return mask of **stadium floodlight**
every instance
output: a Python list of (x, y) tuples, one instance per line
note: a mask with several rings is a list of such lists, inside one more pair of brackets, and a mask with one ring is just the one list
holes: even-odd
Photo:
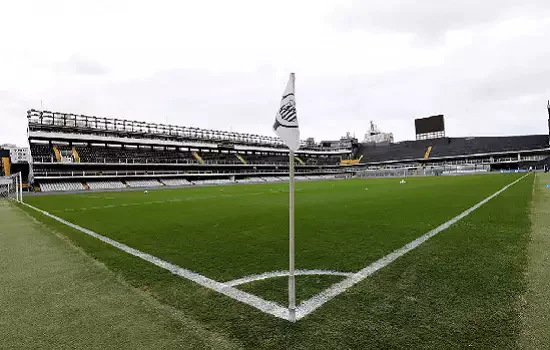
[(0, 177), (0, 198), (4, 198), (14, 200), (17, 202), (23, 202), (22, 189), (22, 178), (21, 173), (16, 173), (18, 174), (13, 174), (9, 176)]
[(291, 322), (295, 322), (296, 318), (295, 314), (296, 310), (295, 285), (294, 238), (294, 152), (297, 151), (300, 145), (300, 138), (296, 107), (295, 92), (295, 74), (291, 73), (282, 97), (279, 109), (276, 115), (273, 127), (274, 131), (290, 150), (289, 153), (289, 282), (288, 286), (289, 298), (289, 318)]

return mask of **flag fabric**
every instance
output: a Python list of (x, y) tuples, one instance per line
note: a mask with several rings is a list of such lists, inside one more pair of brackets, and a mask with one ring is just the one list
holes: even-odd
[(294, 73), (291, 73), (282, 97), (279, 110), (275, 118), (275, 122), (273, 126), (274, 131), (290, 150), (297, 151), (300, 145), (300, 138), (297, 115), (295, 95), (295, 77)]

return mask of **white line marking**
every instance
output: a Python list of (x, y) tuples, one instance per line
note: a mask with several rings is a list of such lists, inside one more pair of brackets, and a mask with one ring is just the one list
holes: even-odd
[(289, 320), (288, 309), (274, 302), (265, 300), (259, 297), (237, 289), (224, 283), (219, 282), (191, 271), (165, 261), (149, 254), (140, 251), (90, 230), (74, 224), (28, 204), (23, 202), (24, 205), (41, 213), (53, 219), (102, 241), (123, 251), (169, 271), (174, 274), (192, 281), (204, 287), (208, 288), (225, 295), (231, 298), (249, 305), (263, 312), (285, 320)]
[[(219, 282), (186, 269), (180, 267), (106, 237), (87, 229), (74, 224), (26, 203), (22, 204), (68, 226), (78, 230), (130, 254), (167, 270), (174, 274), (190, 280), (204, 287), (208, 288), (251, 306), (263, 312), (285, 320), (290, 320), (288, 309), (274, 302), (265, 300), (259, 297), (232, 287), (243, 280), (281, 272), (285, 277), (288, 273), (281, 271), (277, 271), (265, 274), (245, 277), (225, 283)], [(357, 272), (352, 274), (345, 273), (348, 277), (344, 280), (334, 284), (327, 289), (299, 305), (296, 310), (296, 320), (300, 320), (333, 298), (392, 262), (465, 217), (527, 176), (526, 174), (448, 221), (416, 239)], [(301, 270), (305, 271), (327, 271), (325, 270)], [(339, 273), (334, 270), (334, 274)]]
[(371, 275), (422, 244), (431, 238), (449, 227), (465, 217), (489, 201), (530, 174), (527, 174), (507, 185), (498, 191), (446, 222), (409, 243), (387, 255), (359, 271), (342, 281), (334, 284), (330, 287), (322, 292), (303, 302), (296, 308), (296, 319), (298, 320), (306, 316), (330, 300)]
[[(257, 281), (262, 280), (278, 277), (284, 277), (289, 275), (289, 271), (274, 271), (261, 274), (247, 276), (237, 279), (225, 282), (226, 285), (232, 286), (236, 286)], [(312, 270), (296, 270), (294, 275), (332, 275), (349, 277), (354, 274), (347, 272), (342, 272), (330, 270), (321, 270), (316, 269)]]

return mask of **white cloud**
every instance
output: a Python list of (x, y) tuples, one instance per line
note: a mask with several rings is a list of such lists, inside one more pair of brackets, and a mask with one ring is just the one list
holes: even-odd
[(103, 75), (107, 73), (107, 69), (98, 62), (93, 61), (89, 59), (75, 55), (72, 55), (69, 59), (56, 65), (58, 72), (71, 74), (78, 75)]
[(198, 2), (176, 1), (103, 1), (85, 2), (63, 1), (29, 1), (6, 3), (0, 22), (0, 42), (4, 43), (0, 61), (0, 142), (24, 143), (26, 138), (25, 115), (28, 108), (40, 108), (41, 99), (46, 109), (85, 114), (154, 121), (272, 135), (271, 123), (289, 72), (296, 72), (299, 116), (303, 135), (321, 139), (338, 138), (348, 130), (362, 136), (371, 118), (386, 131), (393, 131), (398, 140), (414, 138), (413, 118), (442, 113), (446, 115), (447, 135), (547, 133), (545, 105), (550, 95), (549, 72), (550, 50), (546, 44), (550, 23), (546, 2), (531, 0), (518, 7), (515, 2), (457, 2), (431, 1), (413, 6), (391, 1), (340, 2), (336, 1), (206, 1)]

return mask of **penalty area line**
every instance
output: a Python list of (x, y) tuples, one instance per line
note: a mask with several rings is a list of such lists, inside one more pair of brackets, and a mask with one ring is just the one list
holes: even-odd
[(448, 228), (468, 215), (483, 205), (529, 175), (529, 173), (512, 182), (488, 197), (451, 219), (400, 248), (385, 256), (350, 276), (342, 281), (338, 282), (316, 295), (300, 304), (296, 310), (296, 319), (299, 320), (311, 313), (332, 299), (373, 274), (377, 271), (387, 266), (399, 258), (422, 244), (442, 231)]

